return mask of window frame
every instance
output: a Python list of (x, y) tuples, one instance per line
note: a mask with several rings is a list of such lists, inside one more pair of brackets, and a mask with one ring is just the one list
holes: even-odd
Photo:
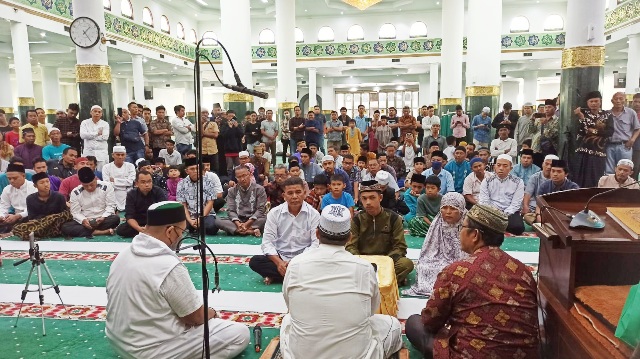
[[(509, 29), (510, 33), (526, 33), (530, 31), (531, 25), (530, 21), (529, 20), (526, 16), (520, 15), (518, 15), (511, 20)], [(518, 29), (516, 30), (513, 29), (514, 21), (518, 20), (516, 19), (524, 19), (527, 23), (527, 29), (521, 30)]]
[[(557, 14), (551, 14), (546, 17), (546, 18), (543, 24), (544, 26), (544, 31), (560, 31), (564, 30), (565, 24), (564, 18), (561, 15)], [(560, 19), (561, 23), (562, 26), (558, 28), (559, 27), (548, 27), (547, 24), (552, 17), (554, 17)]]
[[(165, 15), (161, 15), (160, 20), (160, 28), (161, 32), (163, 32), (167, 34), (171, 34), (171, 31), (170, 22), (167, 16)], [(165, 30), (163, 27), (163, 19), (166, 19), (166, 22), (167, 26)]]
[[(218, 38), (217, 34), (213, 31), (205, 31), (202, 35), (203, 42), (202, 43), (203, 46), (217, 46), (218, 44), (216, 41)], [(213, 34), (213, 37), (209, 38), (205, 38), (205, 36), (209, 33)], [(207, 39), (211, 39), (215, 42), (213, 44), (211, 44), (207, 43)]]
[[(357, 24), (352, 24), (354, 25), (350, 26), (347, 32), (347, 41), (360, 41), (364, 40), (365, 36), (363, 27), (361, 25)], [(351, 37), (350, 35), (350, 31), (351, 33), (352, 29), (357, 29), (358, 27), (361, 32), (361, 36), (357, 37)]]
[[(304, 32), (300, 29), (301, 28), (295, 27), (294, 32), (294, 38), (297, 44), (298, 43), (304, 43)], [(298, 42), (297, 36), (298, 32), (301, 36), (300, 42), (299, 40)]]
[[(395, 26), (393, 24), (389, 23), (384, 23), (380, 28), (378, 32), (378, 38), (381, 40), (392, 40), (397, 38), (397, 30)], [(382, 36), (382, 32), (384, 28), (388, 28), (389, 27), (393, 28), (393, 36)]]
[[(134, 20), (134, 9), (131, 0), (121, 0), (121, 16), (122, 16), (131, 20)], [(123, 12), (124, 7), (122, 7), (122, 4), (126, 3), (124, 2), (128, 3), (128, 7), (131, 11), (131, 13), (132, 14), (128, 15)]]
[[(182, 23), (180, 22), (179, 21), (176, 25), (176, 35), (179, 39), (184, 40), (186, 39), (186, 34), (185, 29)], [(182, 37), (181, 35), (182, 33)]]
[(112, 7), (112, 5), (111, 0), (103, 0), (103, 8), (108, 11), (111, 11)]
[[(154, 18), (150, 8), (148, 7), (144, 7), (143, 10), (142, 21), (144, 25), (154, 28)], [(149, 23), (145, 22), (145, 10), (148, 10), (148, 13), (151, 19), (151, 22)]]
[[(275, 34), (270, 28), (265, 28), (259, 32), (259, 44), (262, 45), (270, 45), (275, 44), (275, 39), (276, 41)], [(263, 34), (267, 34), (270, 33), (272, 37), (273, 40), (265, 41), (263, 41), (262, 36), (263, 38)]]
[[(410, 38), (419, 38), (428, 37), (428, 28), (427, 24), (422, 21), (417, 21), (413, 23), (410, 28), (409, 31)], [(413, 27), (417, 25), (420, 24), (424, 25), (424, 34), (417, 34), (419, 35), (412, 34), (412, 30), (415, 28)]]

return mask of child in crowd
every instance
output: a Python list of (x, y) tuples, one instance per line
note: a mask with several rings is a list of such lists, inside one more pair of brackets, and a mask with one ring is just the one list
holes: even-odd
[(325, 155), (320, 151), (319, 150), (318, 144), (312, 143), (311, 143), (307, 146), (311, 151), (312, 153), (311, 158), (311, 162), (313, 163), (322, 164), (322, 159)]
[(302, 149), (307, 147), (306, 144), (306, 143), (303, 139), (301, 142), (300, 140), (297, 144), (296, 152), (291, 156), (294, 157), (295, 157), (300, 164), (301, 161), (301, 151)]
[(532, 139), (527, 139), (523, 141), (521, 148), (521, 150), (527, 149), (531, 149), (532, 145)]
[(388, 124), (388, 116), (382, 116), (380, 121), (380, 125), (376, 129), (375, 137), (378, 142), (378, 147), (377, 152), (384, 152), (386, 149), (386, 145), (390, 142), (393, 135), (392, 130)]
[(304, 173), (302, 169), (300, 168), (299, 163), (299, 162), (294, 160), (289, 163), (289, 172), (291, 177), (298, 177), (305, 181)]
[(365, 143), (360, 146), (360, 156), (364, 156), (367, 157), (370, 152), (366, 143)]
[(355, 120), (351, 119), (349, 122), (349, 127), (346, 131), (346, 138), (347, 142), (351, 149), (351, 154), (355, 157), (359, 156), (361, 151), (361, 144), (363, 137), (359, 129), (355, 125)]
[(325, 194), (322, 198), (320, 211), (325, 207), (331, 204), (339, 204), (349, 208), (352, 218), (355, 204), (353, 197), (348, 193), (344, 191), (346, 187), (346, 183), (344, 182), (344, 178), (340, 175), (335, 174), (331, 177), (330, 188), (330, 193)]
[(347, 144), (345, 145), (340, 146), (340, 155), (343, 157), (351, 153), (350, 150), (350, 146)]
[(20, 119), (16, 117), (12, 117), (9, 121), (9, 125), (11, 126), (12, 130), (13, 131), (6, 132), (5, 135), (5, 142), (6, 142), (15, 148), (19, 145), (19, 139)]
[(409, 209), (409, 213), (404, 216), (404, 220), (408, 223), (416, 217), (417, 209), (417, 200), (424, 192), (426, 177), (419, 173), (413, 175), (411, 183), (411, 188), (406, 190), (404, 194), (404, 201)]
[(442, 196), (440, 193), (441, 181), (437, 176), (431, 175), (425, 179), (425, 193), (418, 197), (417, 204), (416, 217), (407, 224), (411, 235), (413, 236), (424, 237), (427, 233), (430, 226), (434, 218), (439, 213)]
[(168, 176), (166, 182), (168, 193), (168, 201), (176, 201), (177, 189), (179, 182), (183, 179), (180, 176), (180, 171), (177, 165), (173, 165), (169, 167)]
[(365, 170), (365, 169), (367, 165), (367, 157), (362, 155), (358, 157), (357, 158), (357, 165), (360, 170), (360, 171)]
[(326, 195), (329, 182), (328, 177), (324, 174), (319, 174), (314, 177), (313, 190), (309, 194), (305, 200), (309, 204), (316, 210), (321, 211), (321, 201), (324, 195)]
[(443, 151), (443, 152), (447, 157), (448, 158), (453, 158), (456, 147), (456, 138), (453, 136), (447, 136), (446, 141), (447, 142), (447, 146)]
[(413, 160), (413, 168), (407, 175), (404, 184), (405, 188), (407, 189), (411, 188), (412, 175), (416, 174), (422, 174), (422, 172), (426, 170), (426, 161), (424, 157), (415, 157)]
[(398, 152), (401, 153), (396, 155), (401, 156), (403, 160), (407, 171), (411, 171), (413, 168), (413, 161), (418, 154), (418, 149), (413, 133), (407, 133), (405, 136), (403, 145), (398, 148)]

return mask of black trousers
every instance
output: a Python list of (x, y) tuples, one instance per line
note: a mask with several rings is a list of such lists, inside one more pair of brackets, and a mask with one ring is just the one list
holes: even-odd
[(518, 212), (508, 216), (508, 222), (507, 231), (512, 234), (519, 235), (523, 233), (525, 229), (523, 219), (519, 211)]
[[(119, 236), (126, 238), (131, 238), (136, 236), (136, 235), (140, 233), (136, 230), (130, 225), (125, 221), (118, 226), (116, 230), (116, 234)], [(139, 226), (143, 227), (147, 224), (139, 222)]]
[(120, 217), (115, 214), (105, 218), (103, 222), (95, 228), (89, 229), (74, 220), (67, 222), (63, 224), (61, 230), (63, 234), (72, 237), (91, 237), (94, 230), (101, 230), (114, 229), (119, 225), (120, 221)]
[[(283, 163), (286, 163), (286, 159), (287, 149), (288, 149), (291, 142), (289, 139), (281, 139), (281, 144), (282, 142), (283, 148), (282, 157)], [(291, 151), (292, 155), (295, 151), (292, 147)]]
[(426, 330), (425, 329), (420, 315), (414, 314), (408, 318), (405, 324), (405, 333), (408, 339), (415, 349), (422, 353), (425, 359), (433, 359), (433, 347), (434, 335)]
[(282, 282), (284, 278), (280, 274), (277, 269), (277, 267), (267, 256), (263, 255), (255, 255), (250, 259), (249, 264), (250, 268), (255, 272), (262, 276), (263, 278), (267, 277), (271, 278), (275, 282)]

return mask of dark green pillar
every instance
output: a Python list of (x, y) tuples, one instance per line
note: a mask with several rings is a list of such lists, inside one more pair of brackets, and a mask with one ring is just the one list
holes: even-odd
[[(498, 113), (500, 90), (500, 86), (472, 86), (465, 89), (466, 99), (465, 110), (469, 117), (470, 121), (472, 120), (474, 116), (481, 114), (481, 112), (484, 107), (489, 107), (492, 113), (488, 116), (493, 116), (492, 114)], [(471, 143), (473, 139), (473, 130), (471, 129), (468, 133), (466, 142)]]
[(35, 99), (32, 97), (19, 97), (18, 100), (18, 110), (17, 115), (21, 120), (21, 124), (23, 125), (27, 123), (26, 118), (26, 114), (27, 110), (31, 110), (35, 109)]
[[(111, 134), (115, 125), (113, 99), (111, 83), (111, 68), (107, 65), (96, 65), (84, 64), (82, 65), (76, 65), (76, 79), (80, 96), (80, 111), (78, 118), (82, 120), (91, 118), (90, 110), (92, 106), (97, 105), (103, 108), (103, 112), (102, 119), (109, 123), (110, 133)], [(115, 137), (111, 135), (109, 142), (109, 151), (111, 154), (111, 149), (114, 143)]]
[(223, 97), (223, 105), (226, 110), (235, 110), (238, 120), (244, 119), (245, 113), (247, 111), (251, 111), (254, 109), (253, 96), (244, 94), (236, 93), (226, 93)]
[(199, 116), (196, 117), (196, 113), (194, 112), (186, 112), (186, 114), (185, 115), (188, 120), (195, 124), (196, 118), (199, 118)]
[(45, 109), (46, 118), (46, 122), (49, 123), (54, 124), (56, 120), (56, 113), (57, 109)]
[(439, 101), (439, 112), (440, 116), (447, 115), (445, 114), (455, 112), (455, 109), (457, 105), (462, 105), (462, 99), (460, 98), (441, 98)]

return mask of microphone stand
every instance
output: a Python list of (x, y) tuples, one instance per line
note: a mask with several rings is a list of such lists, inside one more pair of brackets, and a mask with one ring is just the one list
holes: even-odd
[(591, 197), (587, 202), (583, 210), (579, 212), (575, 215), (570, 223), (570, 228), (598, 229), (603, 229), (605, 225), (604, 221), (593, 211), (589, 210), (589, 206), (592, 200), (598, 197), (618, 190), (624, 188), (640, 183), (640, 181), (635, 181), (625, 185), (604, 191), (597, 194)]

